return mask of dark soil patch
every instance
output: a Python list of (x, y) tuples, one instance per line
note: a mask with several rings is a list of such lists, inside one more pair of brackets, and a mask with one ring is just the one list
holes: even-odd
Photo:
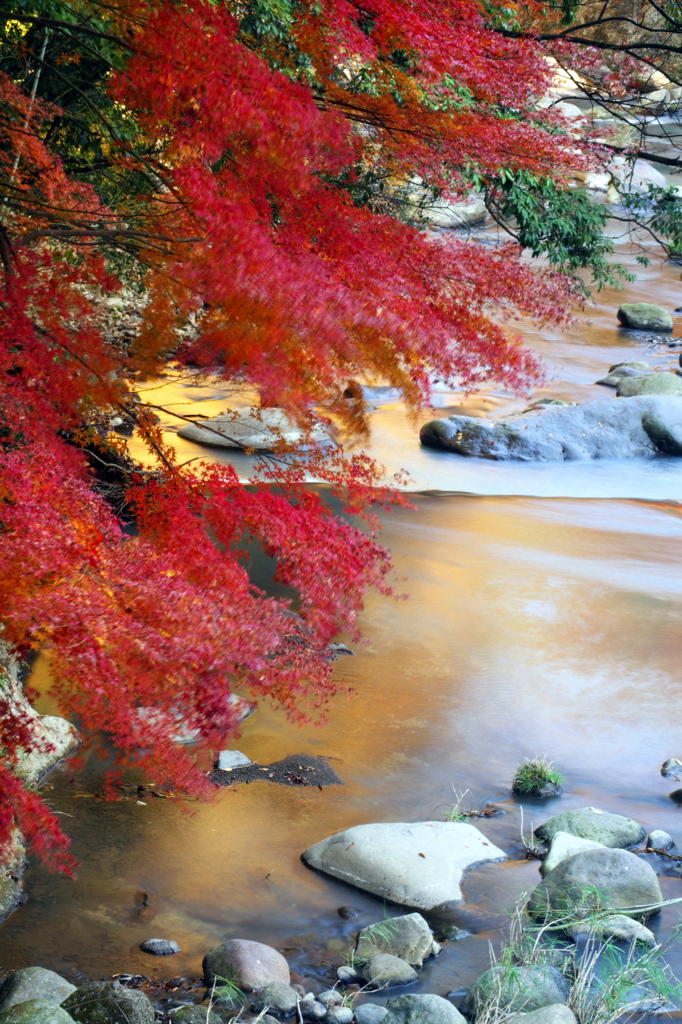
[(214, 770), (209, 775), (209, 779), (218, 786), (230, 786), (237, 782), (251, 783), (257, 781), (267, 781), (289, 786), (316, 786), (320, 788), (331, 785), (344, 784), (339, 776), (330, 766), (326, 758), (296, 753), (268, 766), (259, 765), (255, 763), (229, 770)]

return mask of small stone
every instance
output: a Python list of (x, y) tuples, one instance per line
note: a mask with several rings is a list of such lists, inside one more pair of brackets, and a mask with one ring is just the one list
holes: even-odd
[(235, 750), (225, 750), (220, 752), (218, 758), (216, 766), (217, 770), (231, 770), (235, 768), (249, 766), (252, 762), (246, 755), (239, 751)]
[(358, 977), (358, 973), (356, 969), (350, 966), (342, 965), (337, 970), (337, 977), (339, 981), (345, 984), (353, 983)]
[(152, 938), (147, 940), (140, 945), (140, 949), (145, 952), (157, 956), (168, 956), (181, 952), (179, 945), (175, 941), (157, 938)]
[(358, 908), (351, 906), (342, 906), (338, 908), (337, 912), (340, 917), (346, 920), (351, 920), (361, 915), (362, 911)]
[(298, 994), (290, 985), (280, 982), (273, 982), (266, 986), (256, 997), (252, 1004), (252, 1008), (257, 1012), (269, 1008), (277, 1014), (287, 1015), (294, 1011), (299, 1000)]
[(666, 832), (662, 830), (655, 830), (649, 834), (647, 841), (647, 846), (652, 849), (657, 850), (667, 850), (673, 847), (675, 843), (671, 836)]
[(300, 1003), (300, 1012), (304, 1020), (313, 1021), (322, 1021), (326, 1016), (328, 1007), (314, 999), (309, 1001), (305, 1000)]
[(388, 986), (399, 986), (414, 983), (418, 977), (417, 973), (407, 961), (387, 953), (380, 953), (371, 957), (363, 967), (362, 971), (364, 979), (374, 988), (382, 988)]
[(335, 989), (326, 989), (317, 996), (319, 1002), (325, 1005), (341, 1005), (343, 1001), (343, 996)]
[(325, 1017), (326, 1024), (351, 1024), (353, 1017), (353, 1011), (350, 1007), (337, 1005), (328, 1005)]
[(195, 1004), (184, 1006), (171, 1012), (170, 1020), (172, 1024), (221, 1024), (220, 1018), (209, 1010), (208, 1007)]
[(386, 1007), (376, 1004), (367, 1002), (359, 1005), (355, 1007), (355, 1016), (356, 1024), (381, 1024), (388, 1011)]
[[(682, 760), (675, 758), (671, 758), (666, 760), (661, 767), (661, 776), (668, 777), (678, 778), (682, 773)], [(682, 355), (680, 358), (682, 364)]]

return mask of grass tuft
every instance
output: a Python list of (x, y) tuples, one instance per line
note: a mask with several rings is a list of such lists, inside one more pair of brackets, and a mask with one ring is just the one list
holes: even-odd
[(533, 796), (547, 795), (549, 791), (561, 786), (563, 782), (563, 776), (556, 769), (553, 763), (546, 756), (538, 756), (527, 758), (515, 770), (512, 782), (512, 792), (518, 795)]

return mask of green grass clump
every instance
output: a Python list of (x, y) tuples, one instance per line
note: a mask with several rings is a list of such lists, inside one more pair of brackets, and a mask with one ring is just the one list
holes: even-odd
[(512, 782), (512, 793), (529, 796), (538, 795), (544, 795), (548, 789), (561, 786), (563, 782), (563, 777), (556, 769), (553, 762), (542, 756), (538, 756), (531, 758), (527, 758), (515, 770)]

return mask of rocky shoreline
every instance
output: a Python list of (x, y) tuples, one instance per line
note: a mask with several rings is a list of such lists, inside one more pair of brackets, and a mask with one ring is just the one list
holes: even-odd
[[(589, 1024), (611, 987), (603, 985), (604, 964), (616, 964), (622, 991), (613, 1013), (669, 1007), (674, 985), (661, 948), (646, 923), (665, 905), (655, 868), (641, 853), (668, 856), (674, 840), (660, 829), (647, 834), (639, 822), (592, 806), (559, 812), (536, 829), (527, 849), (539, 862), (539, 883), (518, 905), (507, 945), (466, 992), (411, 992), (426, 961), (441, 954), (442, 944), (456, 942), (466, 934), (447, 922), (464, 899), (461, 884), (468, 871), (484, 863), (498, 864), (509, 858), (468, 820), (364, 824), (331, 835), (305, 850), (301, 857), (310, 867), (406, 909), (358, 930), (341, 964), (311, 978), (293, 974), (289, 963), (278, 949), (244, 938), (230, 939), (206, 951), (198, 980), (175, 978), (163, 985), (137, 975), (73, 985), (52, 971), (37, 966), (15, 971), (0, 986), (0, 1024), (217, 1024), (232, 1020), (301, 1024), (495, 1024)], [(171, 956), (181, 950), (172, 940), (151, 938), (140, 947), (152, 956)]]

